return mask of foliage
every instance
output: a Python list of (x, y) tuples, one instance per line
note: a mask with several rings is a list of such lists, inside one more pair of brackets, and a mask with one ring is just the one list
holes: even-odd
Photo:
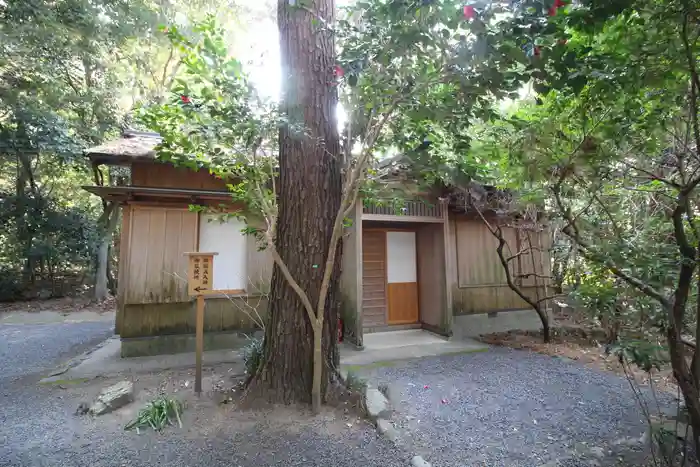
[[(602, 7), (593, 2), (568, 9), (557, 20), (568, 41), (541, 52), (541, 73), (535, 82), (536, 100), (521, 103), (498, 124), (486, 129), (492, 151), (499, 159), (494, 172), (506, 187), (523, 186), (547, 206), (550, 219), (572, 243), (579, 256), (576, 267), (580, 272), (575, 295), (581, 304), (594, 307), (593, 313), (610, 315), (636, 341), (633, 347), (623, 334), (621, 351), (645, 368), (655, 367), (654, 350), (661, 342), (668, 347), (674, 373), (689, 408), (694, 429), (700, 428), (699, 372), (688, 365), (697, 366), (697, 353), (688, 351), (681, 342), (685, 334), (697, 335), (698, 227), (696, 219), (698, 203), (700, 129), (698, 125), (698, 26), (693, 19), (699, 10), (696, 2), (686, 1), (677, 3), (628, 1)], [(560, 32), (541, 32), (541, 39), (552, 44)], [(555, 51), (560, 45), (566, 46), (564, 56)]]
[(351, 148), (383, 113), (390, 112), (386, 129), (378, 139), (373, 151), (382, 153), (398, 151), (410, 157), (416, 176), (427, 183), (447, 179), (458, 174), (468, 177), (486, 176), (487, 166), (476, 160), (470, 160), (463, 157), (472, 140), (470, 126), (479, 120), (488, 121), (496, 115), (492, 106), (497, 99), (517, 97), (518, 89), (533, 75), (532, 58), (527, 51), (532, 45), (531, 38), (513, 26), (529, 21), (522, 16), (530, 2), (510, 6), (503, 4), (481, 5), (474, 9), (472, 17), (466, 17), (463, 3), (454, 1), (408, 2), (392, 1), (388, 2), (357, 2), (348, 13), (348, 18), (339, 22), (338, 31), (341, 48), (339, 63), (343, 70), (342, 88), (345, 106), (352, 112), (351, 124), (346, 133), (346, 147)]
[(251, 375), (255, 374), (262, 360), (264, 353), (264, 338), (250, 338), (248, 343), (243, 347), (242, 351), (246, 374)]
[(125, 430), (130, 430), (135, 429), (138, 433), (140, 428), (149, 427), (156, 431), (161, 431), (167, 426), (172, 426), (177, 422), (178, 426), (182, 428), (181, 416), (183, 409), (182, 403), (176, 399), (165, 396), (161, 396), (148, 403), (145, 408), (140, 410), (136, 419), (130, 422), (125, 426)]
[(176, 26), (162, 30), (180, 51), (184, 68), (181, 77), (175, 80), (166, 103), (140, 108), (139, 119), (148, 128), (158, 132), (163, 139), (158, 148), (158, 158), (191, 169), (206, 168), (221, 178), (236, 180), (235, 184), (228, 185), (235, 199), (248, 202), (251, 212), (263, 212), (263, 204), (272, 203), (272, 193), (269, 188), (276, 164), (269, 147), (269, 141), (276, 133), (280, 120), (273, 105), (258, 97), (240, 62), (230, 57), (222, 29), (217, 26), (212, 16), (194, 27), (194, 37), (185, 37)]
[(647, 373), (655, 369), (659, 371), (669, 363), (668, 354), (668, 350), (665, 346), (645, 340), (626, 340), (618, 343), (609, 347), (607, 351), (618, 358), (621, 362), (630, 363), (635, 365)]
[[(149, 34), (157, 18), (154, 12), (157, 5), (149, 1), (91, 0), (27, 1), (9, 0), (0, 4), (0, 213), (6, 227), (1, 236), (0, 268), (15, 271), (16, 283), (0, 291), (3, 299), (32, 295), (48, 275), (52, 294), (56, 293), (54, 277), (72, 275), (80, 283), (93, 268), (98, 258), (95, 254), (100, 206), (95, 198), (82, 190), (80, 186), (93, 183), (93, 172), (81, 155), (83, 150), (117, 134), (123, 119), (124, 109), (120, 108), (120, 92), (124, 85), (124, 77), (118, 67), (133, 42)], [(105, 175), (106, 183), (115, 182)]]

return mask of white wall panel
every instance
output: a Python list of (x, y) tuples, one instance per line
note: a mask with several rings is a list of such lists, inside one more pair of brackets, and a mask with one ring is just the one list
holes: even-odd
[(416, 251), (416, 236), (415, 232), (405, 232), (389, 231), (387, 234), (387, 275), (388, 283), (404, 283), (417, 282)]
[(228, 218), (225, 222), (221, 222), (220, 216), (212, 216), (201, 214), (199, 230), (199, 252), (215, 252), (219, 254), (214, 257), (214, 289), (223, 290), (246, 290), (247, 281), (247, 255), (246, 236), (240, 231), (245, 227), (245, 223), (235, 218)]

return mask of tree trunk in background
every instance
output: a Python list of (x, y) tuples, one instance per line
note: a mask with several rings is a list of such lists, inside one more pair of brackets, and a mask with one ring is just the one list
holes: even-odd
[(109, 252), (113, 234), (116, 229), (119, 217), (119, 206), (113, 203), (109, 203), (98, 221), (98, 227), (100, 228), (101, 236), (97, 254), (97, 260), (95, 282), (95, 289), (94, 298), (98, 301), (102, 301), (109, 297), (109, 283), (108, 272)]
[[(304, 8), (290, 6), (289, 0), (278, 0), (278, 15), (283, 75), (283, 95), (282, 108), (291, 124), (280, 131), (280, 180), (278, 188), (279, 212), (275, 243), (280, 256), (313, 305), (317, 304), (334, 222), (341, 200), (341, 178), (336, 110), (337, 98), (334, 73), (335, 55), (333, 38), (330, 32), (319, 27), (318, 21), (309, 11), (331, 24), (334, 18), (334, 0), (314, 0), (306, 3)], [(273, 272), (265, 340), (265, 351), (261, 365), (248, 387), (249, 394), (280, 403), (310, 402), (313, 371), (313, 330), (301, 301), (275, 265)], [(330, 376), (329, 365), (337, 365), (337, 344), (338, 290), (340, 257), (337, 257), (326, 303), (323, 342), (324, 369), (322, 381), (323, 396)]]

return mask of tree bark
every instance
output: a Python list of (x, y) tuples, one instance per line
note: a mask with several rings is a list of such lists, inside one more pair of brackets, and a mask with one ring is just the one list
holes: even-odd
[(94, 298), (98, 301), (103, 301), (108, 297), (109, 291), (108, 265), (109, 261), (109, 252), (113, 234), (116, 228), (119, 217), (119, 207), (113, 203), (109, 203), (98, 221), (98, 225), (101, 230), (101, 236), (97, 254), (97, 260), (95, 282), (95, 289)]
[[(318, 26), (319, 21), (333, 23), (335, 0), (316, 0), (293, 7), (288, 0), (279, 0), (278, 15), (283, 76), (282, 112), (287, 116), (288, 124), (280, 130), (280, 175), (278, 189), (279, 210), (276, 229), (275, 246), (291, 274), (308, 296), (311, 303), (317, 305), (335, 219), (340, 207), (342, 195), (338, 129), (335, 112), (337, 101), (334, 72), (335, 51), (332, 33)], [(301, 300), (275, 264), (273, 272), (262, 363), (248, 385), (248, 394), (279, 403), (310, 403), (314, 364), (314, 331)], [(337, 363), (338, 280), (340, 259), (338, 255), (325, 304), (321, 354), (323, 363), (321, 392), (324, 396), (333, 368)]]

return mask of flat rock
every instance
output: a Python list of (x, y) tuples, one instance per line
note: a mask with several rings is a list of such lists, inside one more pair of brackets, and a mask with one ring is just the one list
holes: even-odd
[(366, 391), (366, 404), (369, 417), (373, 420), (380, 418), (386, 418), (390, 413), (388, 400), (378, 389), (372, 388), (368, 388)]
[(113, 411), (134, 401), (134, 384), (130, 381), (123, 381), (103, 389), (102, 391), (90, 408), (89, 412), (94, 415), (102, 415)]
[(431, 467), (431, 464), (423, 459), (421, 456), (416, 455), (412, 458), (411, 463), (412, 467)]

